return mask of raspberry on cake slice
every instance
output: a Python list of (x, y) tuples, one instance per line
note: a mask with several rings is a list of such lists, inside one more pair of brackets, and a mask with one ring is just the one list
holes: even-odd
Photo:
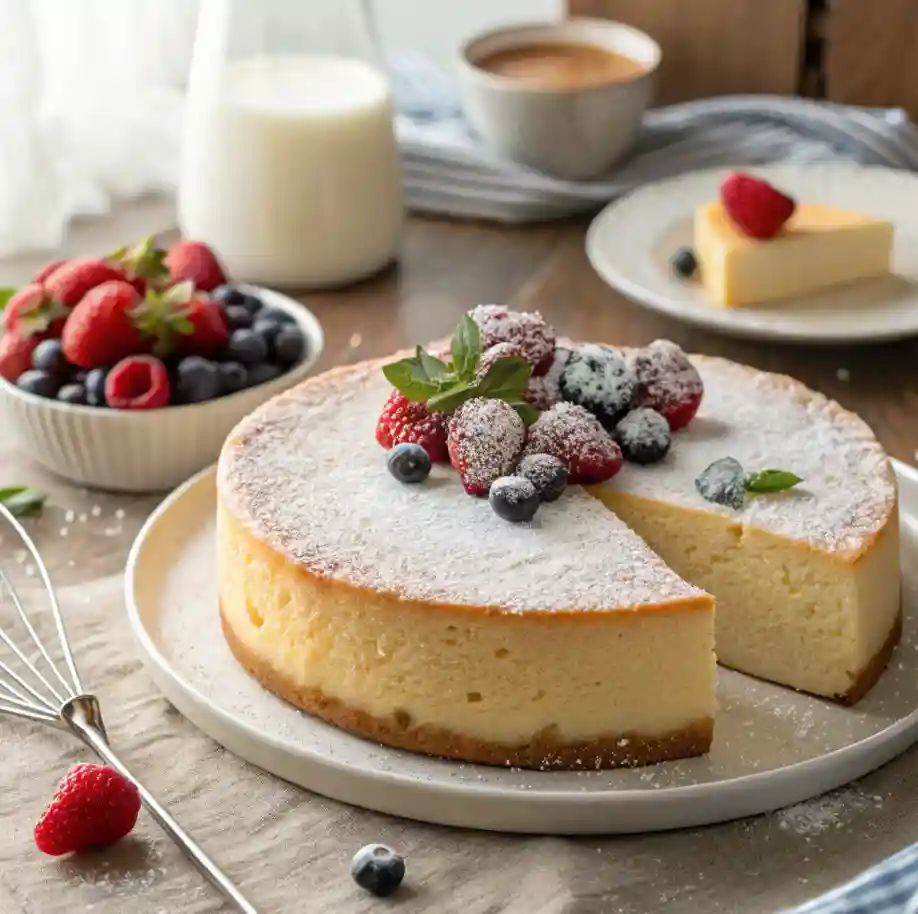
[(648, 407), (662, 414), (668, 422), (671, 430), (675, 431), (689, 424), (699, 409), (704, 394), (704, 386), (700, 374), (684, 352), (676, 343), (663, 339), (652, 342), (649, 346), (631, 353), (628, 362), (637, 379), (635, 402), (637, 406)]
[(532, 368), (533, 376), (543, 375), (548, 371), (553, 361), (556, 339), (554, 330), (538, 312), (518, 312), (499, 305), (479, 305), (468, 313), (479, 328), (482, 352), (500, 343), (509, 343), (515, 345)]
[(463, 403), (450, 417), (448, 425), (448, 446), (450, 461), (459, 474), (466, 493), (477, 496), (488, 496), (491, 484), (497, 479), (511, 474), (522, 451), (526, 438), (526, 428), (518, 413), (505, 401), (487, 398), (476, 398)]

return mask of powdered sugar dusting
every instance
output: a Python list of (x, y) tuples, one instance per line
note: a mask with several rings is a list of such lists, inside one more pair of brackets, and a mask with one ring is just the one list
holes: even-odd
[(679, 579), (620, 521), (580, 488), (569, 489), (555, 504), (544, 505), (530, 524), (508, 525), (497, 519), (486, 500), (466, 496), (453, 470), (437, 464), (424, 485), (402, 486), (386, 471), (383, 449), (374, 441), (375, 421), (389, 390), (376, 362), (331, 372), (286, 393), (244, 420), (231, 436), (220, 460), (219, 483), (223, 501), (258, 537), (321, 575), (420, 601), (496, 606), (510, 611), (597, 610), (696, 597), (702, 592)]
[(526, 439), (526, 430), (522, 419), (508, 403), (497, 399), (476, 398), (461, 405), (449, 420), (448, 445), (453, 465), (459, 468), (465, 485), (476, 494), (486, 494), (491, 482), (512, 472)]
[(783, 830), (797, 834), (807, 838), (821, 834), (827, 831), (848, 827), (859, 815), (869, 809), (881, 807), (883, 803), (882, 796), (866, 793), (856, 786), (850, 786), (829, 794), (783, 809), (776, 814), (779, 827)]
[(507, 342), (515, 344), (520, 350), (532, 367), (535, 374), (541, 374), (549, 369), (555, 346), (555, 333), (538, 312), (517, 312), (500, 305), (479, 305), (468, 313), (479, 327), (482, 350), (486, 350), (498, 343)]

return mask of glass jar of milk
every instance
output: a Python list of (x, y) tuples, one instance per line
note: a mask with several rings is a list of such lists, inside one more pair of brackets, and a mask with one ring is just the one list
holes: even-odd
[(212, 245), (234, 278), (276, 286), (319, 287), (340, 285), (373, 274), (396, 257), (404, 214), (401, 168), (389, 91), (367, 0), (205, 0), (201, 5), (189, 83), (178, 204), (182, 235)]

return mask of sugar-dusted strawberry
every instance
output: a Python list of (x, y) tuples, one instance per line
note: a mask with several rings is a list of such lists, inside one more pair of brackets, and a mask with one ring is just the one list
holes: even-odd
[(525, 425), (516, 410), (505, 401), (491, 398), (474, 398), (460, 405), (448, 420), (448, 443), (450, 462), (459, 474), (465, 491), (470, 495), (487, 496), (492, 483), (499, 478), (511, 474), (522, 451), (526, 437)]
[(620, 471), (623, 461), (621, 450), (593, 414), (581, 406), (563, 401), (543, 413), (530, 428), (524, 454), (528, 456), (536, 454), (550, 454), (563, 462), (569, 471), (568, 481), (572, 484), (596, 484), (612, 478)]
[(168, 406), (170, 402), (171, 388), (168, 372), (163, 362), (152, 356), (141, 355), (126, 357), (116, 364), (106, 376), (104, 389), (106, 405), (116, 409), (154, 409)]
[(430, 413), (424, 403), (410, 401), (399, 391), (393, 390), (385, 404), (378, 420), (376, 430), (376, 439), (386, 450), (403, 443), (416, 443), (423, 447), (433, 462), (448, 462), (446, 416), (442, 413)]
[(138, 328), (132, 313), (142, 300), (135, 288), (126, 281), (112, 280), (95, 287), (85, 294), (68, 318), (62, 337), (63, 352), (69, 361), (84, 370), (111, 365), (130, 355), (140, 354), (149, 350), (152, 340)]
[(556, 342), (554, 329), (546, 322), (538, 312), (527, 313), (514, 311), (500, 305), (480, 305), (468, 312), (479, 328), (482, 352), (500, 343), (510, 343), (515, 345), (529, 363), (535, 376), (547, 372), (552, 363)]
[(136, 823), (141, 805), (137, 787), (110, 766), (83, 763), (72, 767), (34, 828), (34, 840), (39, 850), (48, 855), (58, 856), (73, 852), (82, 852), (109, 846), (116, 843), (132, 831)]
[(103, 283), (114, 280), (123, 280), (125, 276), (124, 272), (116, 266), (99, 259), (87, 258), (67, 261), (45, 279), (44, 285), (48, 295), (67, 309), (75, 307), (87, 292)]
[(203, 291), (211, 291), (227, 282), (226, 274), (214, 252), (203, 242), (187, 240), (179, 242), (170, 248), (165, 258), (165, 264), (168, 269), (172, 283), (176, 283), (188, 280), (192, 281), (197, 289)]
[(750, 237), (763, 240), (775, 237), (795, 212), (796, 204), (792, 198), (782, 193), (765, 181), (741, 172), (733, 172), (722, 182), (720, 190), (721, 201), (730, 219), (742, 233)]
[(514, 343), (505, 342), (496, 344), (483, 351), (481, 357), (479, 364), (476, 370), (476, 376), (481, 379), (486, 375), (494, 363), (502, 359), (510, 358), (525, 359), (525, 356), (520, 346)]
[(20, 337), (13, 333), (7, 332), (0, 335), (0, 376), (11, 382), (15, 382), (22, 374), (31, 368), (31, 361), (33, 352), (42, 341), (41, 336)]
[(44, 284), (33, 282), (18, 290), (9, 300), (2, 313), (2, 323), (6, 331), (20, 338), (35, 337), (39, 339), (46, 337), (60, 337), (69, 310), (61, 302), (49, 296)]
[(46, 264), (37, 271), (33, 277), (33, 282), (41, 283), (60, 267), (68, 261), (62, 260), (56, 260)]
[(666, 340), (656, 340), (646, 347), (629, 353), (629, 362), (637, 378), (635, 401), (636, 406), (652, 408), (667, 418), (671, 430), (675, 431), (689, 424), (699, 409), (704, 393), (704, 386), (700, 374), (677, 343)]
[(157, 288), (167, 283), (169, 279), (169, 271), (165, 264), (166, 251), (157, 244), (156, 235), (148, 237), (133, 247), (122, 247), (110, 254), (107, 260), (122, 270), (126, 279), (144, 296), (149, 288)]

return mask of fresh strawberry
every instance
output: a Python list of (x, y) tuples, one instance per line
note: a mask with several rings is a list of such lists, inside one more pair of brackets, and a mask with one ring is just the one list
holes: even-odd
[(595, 416), (583, 407), (572, 403), (561, 402), (542, 414), (530, 428), (524, 454), (528, 456), (541, 453), (549, 454), (561, 460), (569, 470), (569, 483), (587, 485), (603, 482), (615, 476), (621, 468), (623, 460), (620, 448), (605, 430)]
[(31, 368), (31, 362), (32, 354), (42, 340), (41, 336), (20, 337), (12, 333), (6, 332), (0, 336), (0, 376), (11, 382), (15, 382), (23, 373)]
[(122, 280), (112, 280), (95, 287), (85, 294), (78, 305), (73, 309), (64, 328), (62, 342), (64, 354), (71, 363), (85, 369), (108, 366), (130, 355), (139, 354), (149, 350), (151, 341), (138, 327), (132, 313), (142, 300), (132, 285)]
[(552, 364), (556, 341), (554, 329), (546, 322), (538, 312), (517, 312), (498, 305), (480, 305), (468, 313), (479, 327), (481, 347), (483, 352), (500, 343), (513, 343), (531, 365), (534, 376), (544, 374)]
[(68, 309), (76, 306), (87, 292), (103, 283), (113, 280), (123, 280), (125, 276), (123, 270), (102, 260), (96, 259), (80, 259), (66, 262), (47, 277), (44, 284), (49, 296)]
[(126, 357), (116, 364), (106, 376), (104, 389), (106, 405), (116, 409), (154, 409), (168, 406), (170, 402), (171, 388), (168, 372), (163, 362), (153, 356), (141, 355)]
[(58, 301), (50, 297), (42, 283), (33, 282), (19, 290), (11, 297), (3, 311), (3, 326), (6, 331), (20, 338), (33, 337), (59, 337), (63, 329), (68, 309)]
[(796, 205), (793, 199), (782, 193), (766, 182), (741, 172), (733, 172), (722, 182), (720, 190), (721, 201), (730, 219), (742, 233), (750, 237), (763, 240), (775, 237), (794, 213)]
[(48, 855), (57, 856), (73, 852), (83, 852), (115, 844), (134, 829), (140, 809), (140, 797), (136, 786), (112, 768), (104, 765), (83, 763), (72, 767), (34, 828), (34, 840), (39, 850)]
[(511, 473), (523, 449), (526, 437), (525, 425), (516, 410), (503, 400), (487, 398), (475, 398), (460, 405), (450, 418), (448, 426), (448, 445), (450, 461), (459, 474), (465, 491), (470, 495), (487, 496), (494, 480)]
[(704, 386), (700, 374), (679, 346), (669, 340), (656, 340), (648, 346), (630, 354), (629, 362), (637, 378), (635, 401), (636, 406), (648, 407), (662, 414), (667, 420), (671, 430), (675, 431), (689, 424), (697, 412), (703, 398)]
[(412, 402), (397, 390), (393, 390), (385, 404), (378, 420), (376, 430), (376, 439), (386, 450), (402, 443), (417, 443), (426, 450), (431, 460), (435, 462), (448, 462), (446, 419), (445, 413), (429, 413), (424, 403)]
[(188, 280), (192, 281), (198, 290), (208, 292), (227, 282), (226, 275), (214, 252), (202, 242), (188, 240), (179, 242), (169, 249), (165, 259), (165, 264), (168, 269), (172, 283), (177, 283)]
[(157, 245), (155, 235), (148, 237), (132, 248), (122, 247), (110, 254), (107, 260), (123, 270), (126, 278), (141, 295), (145, 295), (148, 288), (157, 288), (165, 284), (169, 277), (169, 271), (165, 264), (166, 251)]
[(182, 354), (209, 356), (216, 354), (229, 340), (229, 329), (223, 310), (219, 303), (204, 294), (196, 293), (194, 284), (188, 280), (161, 291), (150, 289), (140, 305), (135, 309), (132, 316), (135, 324), (143, 333), (155, 340), (153, 347), (154, 354), (164, 357), (177, 351)]
[(178, 350), (183, 353), (201, 355), (212, 355), (219, 351), (229, 340), (229, 330), (223, 310), (218, 301), (202, 295), (195, 295), (183, 310), (183, 316), (191, 326), (191, 331), (182, 334), (177, 340)]
[(38, 270), (31, 281), (40, 283), (43, 282), (54, 272), (67, 262), (64, 260), (57, 260), (47, 264)]

